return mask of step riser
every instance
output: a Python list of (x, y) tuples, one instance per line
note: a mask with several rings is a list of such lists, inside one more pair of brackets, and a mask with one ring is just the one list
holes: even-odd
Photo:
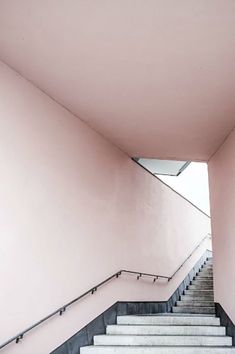
[(213, 280), (205, 279), (207, 280), (201, 279), (198, 277), (194, 280), (193, 279), (193, 283), (202, 284), (202, 285), (206, 285), (206, 284), (214, 286), (213, 285)]
[(202, 346), (232, 346), (232, 341), (231, 337), (227, 337), (205, 336), (136, 336), (128, 335), (130, 336), (120, 335), (100, 335), (98, 336), (94, 336), (94, 345), (100, 345), (137, 346), (148, 346), (163, 345), (161, 346), (167, 345), (167, 346), (171, 345)]
[(215, 309), (213, 306), (212, 308), (208, 307), (179, 307), (175, 306), (172, 308), (172, 312), (174, 313), (178, 313), (199, 314), (215, 314)]
[(188, 289), (184, 290), (184, 294), (182, 295), (187, 296), (199, 297), (208, 298), (212, 298), (213, 300), (214, 296), (214, 291), (211, 291), (211, 289), (209, 289), (209, 293), (203, 290), (191, 290)]
[(219, 326), (220, 324), (220, 319), (215, 317), (203, 317), (175, 316), (122, 316), (118, 316), (117, 319), (117, 324), (136, 325), (200, 325)]
[(207, 326), (143, 326), (139, 325), (135, 326), (126, 325), (111, 325), (107, 327), (106, 333), (115, 335), (119, 334), (120, 335), (212, 335), (218, 336), (225, 335), (226, 333), (225, 327)]
[(209, 262), (211, 261), (205, 263), (201, 266), (206, 267), (213, 266), (213, 262)]
[(214, 300), (213, 296), (211, 297), (196, 296), (186, 295), (182, 295), (180, 298), (180, 300), (184, 301), (184, 300), (188, 301), (203, 302), (213, 302), (214, 304)]
[(213, 281), (203, 280), (196, 279), (192, 281), (190, 285), (195, 285), (208, 286), (213, 287), (213, 283), (214, 285)]
[(213, 286), (206, 285), (202, 285), (192, 284), (193, 285), (189, 285), (188, 288), (190, 290), (213, 290)]
[(202, 307), (212, 307), (214, 306), (214, 302), (212, 301), (208, 302), (210, 301), (196, 301), (180, 300), (182, 301), (177, 301), (177, 306), (188, 307), (193, 307), (197, 306)]
[(213, 279), (213, 272), (208, 272), (202, 271), (204, 272), (200, 272), (196, 273), (196, 276), (200, 276), (204, 275), (205, 276), (212, 277)]
[(209, 286), (213, 288), (214, 283), (212, 282), (214, 281), (207, 281), (209, 280), (202, 281), (198, 279), (196, 279), (192, 281), (191, 284), (192, 285), (198, 285), (205, 286)]
[(87, 346), (89, 347), (84, 347), (80, 349), (80, 354), (235, 354), (235, 348), (212, 348), (208, 347), (206, 348), (194, 347), (190, 348), (180, 347), (107, 347), (99, 347)]
[(213, 291), (211, 290), (186, 290), (184, 291), (185, 295), (192, 295), (207, 296), (211, 296), (212, 298), (213, 294)]
[(206, 270), (211, 270), (209, 271), (213, 270), (213, 266), (211, 265), (207, 266), (203, 266), (203, 267), (199, 269), (199, 271)]
[(198, 275), (193, 279), (195, 280), (206, 281), (204, 282), (208, 281), (212, 281), (213, 283), (213, 276), (199, 275)]
[(213, 265), (205, 265), (207, 266), (203, 266), (200, 270), (213, 270)]

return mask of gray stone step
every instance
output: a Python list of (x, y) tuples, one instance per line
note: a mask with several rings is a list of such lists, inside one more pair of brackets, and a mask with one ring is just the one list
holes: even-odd
[(197, 275), (194, 279), (195, 280), (205, 281), (209, 281), (213, 282), (213, 275), (210, 275), (201, 274)]
[(213, 277), (213, 270), (209, 270), (203, 269), (205, 270), (201, 270), (195, 274), (199, 275), (204, 274), (212, 275)]
[(214, 314), (215, 312), (215, 308), (214, 306), (208, 307), (190, 306), (173, 306), (172, 308), (172, 312), (175, 313), (186, 313), (191, 314), (189, 313), (200, 314)]
[(132, 324), (139, 325), (203, 325), (216, 326), (220, 325), (220, 319), (214, 316), (199, 316), (183, 315), (177, 316), (177, 314), (170, 314), (167, 316), (152, 315), (146, 316), (136, 316), (132, 315), (126, 316), (117, 316), (117, 324), (134, 325)]
[(213, 296), (213, 290), (186, 290), (183, 292), (187, 295), (195, 295), (206, 296), (208, 295)]
[(210, 284), (208, 285), (213, 285), (213, 278), (209, 278), (205, 279), (198, 277), (197, 277), (193, 280), (193, 284), (194, 283), (205, 285)]
[(226, 330), (225, 327), (219, 326), (185, 326), (181, 325), (177, 326), (171, 325), (140, 325), (108, 325), (106, 331), (107, 334), (117, 334), (130, 335), (128, 334), (135, 335), (213, 335), (222, 336), (226, 334)]
[(213, 283), (213, 278), (207, 278), (205, 279), (200, 277), (196, 277), (191, 283), (197, 283), (203, 285), (208, 285), (206, 284), (211, 285), (213, 285), (214, 281)]
[(212, 281), (213, 281), (213, 275), (206, 275), (201, 274), (197, 275), (194, 279), (202, 280), (207, 281), (207, 280)]
[(166, 345), (181, 346), (185, 345), (188, 346), (232, 346), (232, 338), (227, 336), (191, 336), (187, 336), (181, 335), (177, 336), (171, 335), (167, 336), (161, 335), (98, 335), (94, 337), (94, 345), (107, 345), (116, 346), (114, 345), (123, 346), (162, 346)]
[(203, 267), (205, 268), (200, 268), (199, 271), (199, 273), (206, 272), (213, 273), (213, 268), (207, 268)]
[(196, 276), (201, 275), (205, 275), (213, 277), (213, 272), (205, 271), (206, 270), (195, 273), (198, 275)]
[(213, 278), (213, 273), (211, 272), (204, 271), (202, 272), (196, 273), (197, 275), (197, 277), (209, 277)]
[(199, 347), (193, 346), (195, 347), (171, 346), (160, 347), (154, 346), (149, 347), (141, 346), (111, 346), (88, 346), (80, 349), (80, 354), (235, 354), (235, 348), (229, 347)]
[(182, 300), (186, 300), (201, 301), (213, 301), (214, 303), (214, 297), (213, 295), (205, 296), (206, 295), (202, 296), (200, 294), (194, 295), (189, 295), (185, 294), (187, 295), (183, 295), (179, 298)]
[(204, 271), (197, 272), (196, 275), (198, 276), (202, 275), (201, 276), (203, 275), (213, 277), (213, 271), (208, 271), (204, 270)]
[(193, 282), (193, 284), (188, 286), (188, 289), (191, 290), (213, 290), (213, 286), (209, 284), (209, 285), (204, 284), (200, 284), (196, 283)]
[(181, 301), (177, 301), (177, 306), (197, 306), (206, 307), (210, 307), (214, 306), (214, 302), (212, 301), (204, 301), (190, 300), (186, 300), (182, 299)]

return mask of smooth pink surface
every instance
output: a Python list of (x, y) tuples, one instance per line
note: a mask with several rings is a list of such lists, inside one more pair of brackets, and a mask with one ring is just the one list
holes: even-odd
[[(4, 65), (0, 65), (0, 231), (1, 238), (0, 257), (0, 277), (1, 281), (0, 302), (1, 325), (0, 332), (0, 343), (26, 327), (122, 268), (171, 275), (202, 238), (210, 229), (210, 220), (193, 206), (138, 166), (126, 155), (23, 79)], [(13, 344), (3, 353), (32, 354), (48, 353), (108, 307), (118, 300), (167, 300), (208, 245), (204, 244), (170, 284), (155, 284), (142, 280), (138, 282), (134, 279), (127, 281), (124, 277), (103, 288), (93, 296), (89, 296), (71, 309), (61, 318), (55, 318), (25, 337), (24, 341), (18, 345)]]
[(234, 126), (235, 58), (235, 0), (101, 0), (97, 1), (91, 0), (0, 0), (0, 58), (38, 86), (47, 93), (132, 156), (153, 157), (188, 160), (208, 160)]
[(214, 263), (215, 301), (219, 302), (235, 324), (235, 285), (234, 281), (235, 261), (235, 174), (235, 129), (224, 144), (216, 154), (209, 162), (209, 180), (210, 184), (212, 225), (213, 237)]

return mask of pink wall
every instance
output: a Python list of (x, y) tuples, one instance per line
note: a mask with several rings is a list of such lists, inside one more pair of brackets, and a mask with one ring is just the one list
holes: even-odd
[(220, 303), (224, 309), (234, 322), (235, 324), (235, 285), (234, 281), (235, 259), (235, 129), (233, 131), (225, 142), (209, 162), (209, 176), (211, 200), (212, 228), (213, 238), (215, 287), (215, 301)]
[[(0, 302), (1, 325), (0, 334), (2, 342), (121, 268), (171, 275), (202, 238), (210, 229), (210, 220), (193, 206), (138, 166), (126, 155), (44, 94), (4, 65), (0, 65), (0, 199), (0, 277), (1, 281)], [(170, 284), (153, 285), (152, 282), (120, 279), (105, 287), (95, 295), (90, 296), (66, 312), (62, 318), (55, 318), (30, 334), (18, 345), (13, 344), (2, 352), (14, 354), (40, 354), (49, 352), (108, 307), (118, 300), (167, 300), (208, 245), (204, 244)]]

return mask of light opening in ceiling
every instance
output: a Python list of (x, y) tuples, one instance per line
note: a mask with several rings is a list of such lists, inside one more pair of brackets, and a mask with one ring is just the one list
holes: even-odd
[(141, 166), (147, 170), (154, 175), (162, 175), (175, 176), (179, 176), (182, 172), (190, 163), (190, 161), (185, 161), (165, 160), (154, 159), (142, 158), (133, 158), (134, 162), (135, 161)]

